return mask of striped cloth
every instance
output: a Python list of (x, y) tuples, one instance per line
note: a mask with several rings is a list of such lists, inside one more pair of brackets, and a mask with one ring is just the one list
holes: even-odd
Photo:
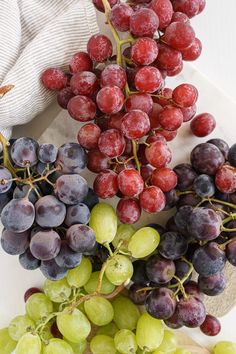
[(11, 127), (17, 125), (27, 123), (46, 108), (52, 101), (55, 94), (50, 92), (43, 87), (39, 79), (43, 70), (48, 67), (60, 67), (66, 70), (70, 57), (76, 52), (82, 50), (86, 50), (86, 45), (89, 37), (99, 31), (97, 26), (96, 13), (93, 5), (90, 0), (1, 0), (0, 19), (0, 87), (12, 83), (15, 87), (0, 99), (0, 130), (8, 139), (11, 134)]

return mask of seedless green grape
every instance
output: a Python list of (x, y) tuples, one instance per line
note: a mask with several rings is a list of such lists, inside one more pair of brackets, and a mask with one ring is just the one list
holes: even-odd
[(113, 338), (110, 337), (105, 335), (97, 335), (93, 337), (90, 343), (90, 348), (93, 354), (116, 354), (116, 350)]
[(218, 343), (217, 343), (214, 348), (214, 354), (236, 354), (236, 343), (231, 342), (227, 341), (222, 341)]
[(91, 326), (90, 323), (87, 318), (80, 310), (74, 308), (73, 313), (69, 313), (65, 310), (57, 316), (57, 325), (59, 330), (66, 339), (74, 343), (79, 343), (80, 341), (85, 339), (89, 334), (91, 330)]
[(33, 330), (35, 327), (35, 325), (33, 321), (26, 315), (22, 315), (16, 317), (10, 322), (8, 330), (11, 338), (16, 341), (20, 341), (18, 340), (26, 333)]
[(176, 351), (178, 343), (177, 339), (174, 333), (168, 330), (165, 330), (164, 332), (164, 336), (163, 340), (161, 344), (158, 348), (157, 351), (154, 352), (154, 354), (159, 354), (159, 352), (163, 352), (168, 354), (172, 354)]
[(103, 326), (109, 323), (113, 320), (114, 315), (114, 311), (112, 306), (110, 302), (106, 299), (98, 296), (95, 296), (90, 299), (86, 301), (85, 300), (84, 306), (86, 314), (91, 322), (98, 326)]
[(58, 303), (64, 302), (64, 301), (68, 300), (71, 294), (71, 288), (68, 283), (65, 277), (64, 279), (53, 281), (47, 279), (44, 283), (43, 290), (47, 297), (52, 301)]
[(107, 265), (105, 271), (106, 276), (109, 281), (113, 284), (116, 285), (120, 285), (125, 282), (132, 277), (133, 273), (133, 267), (132, 263), (129, 258), (123, 255), (121, 255), (117, 254), (109, 260), (107, 261)]
[(17, 343), (11, 338), (8, 332), (8, 328), (4, 328), (0, 329), (0, 353), (3, 354), (11, 354), (15, 348)]
[(138, 347), (137, 344), (135, 335), (132, 331), (125, 329), (121, 329), (120, 331), (115, 334), (114, 340), (115, 346), (119, 353), (124, 354), (131, 354), (136, 353)]
[[(98, 271), (92, 273), (90, 278), (88, 282), (84, 285), (84, 289), (85, 289), (87, 293), (92, 293), (96, 291), (98, 283), (98, 280), (100, 272)], [(107, 294), (111, 293), (115, 289), (115, 285), (110, 282), (107, 278), (106, 275), (104, 275), (102, 281), (101, 294)]]
[(37, 321), (53, 312), (53, 305), (51, 301), (45, 294), (41, 293), (36, 293), (32, 295), (31, 295), (27, 301), (26, 304), (26, 312), (30, 318), (36, 322)]
[(144, 350), (144, 349), (148, 352), (156, 350), (161, 344), (163, 340), (164, 336), (164, 330), (163, 325), (161, 321), (154, 318), (147, 313), (143, 313), (140, 317), (137, 324), (136, 333), (136, 337), (137, 343), (140, 348)]
[(26, 333), (25, 335), (21, 337), (21, 338), (17, 344), (15, 351), (16, 354), (32, 354), (32, 353), (36, 354), (40, 354), (41, 352), (42, 344), (41, 346), (41, 341), (38, 335), (35, 335), (30, 333)]
[(120, 297), (115, 298), (112, 303), (114, 311), (114, 321), (118, 328), (121, 329), (125, 329), (134, 330), (136, 327), (140, 314), (138, 307), (128, 298), (122, 296), (118, 296)]
[(51, 329), (52, 323), (48, 322), (43, 328), (41, 333), (43, 338), (43, 339), (49, 341), (52, 337), (53, 339), (53, 336), (51, 332)]
[(87, 347), (87, 342), (84, 338), (84, 340), (82, 340), (78, 343), (73, 343), (67, 340), (67, 341), (73, 350), (74, 352), (74, 354), (84, 354), (85, 351)]
[[(112, 242), (113, 245), (116, 249), (118, 245), (121, 244), (120, 249), (120, 250), (125, 251), (129, 250), (128, 249), (128, 243), (131, 237), (135, 232), (135, 229), (130, 225), (128, 225), (122, 224), (118, 226), (117, 231), (115, 237)], [(122, 241), (122, 245), (121, 243)]]
[(70, 286), (75, 286), (73, 287), (79, 288), (85, 285), (88, 281), (92, 273), (92, 265), (90, 260), (88, 259), (90, 258), (83, 257), (81, 262), (80, 265), (75, 268), (68, 271), (67, 276), (67, 281)]
[(43, 354), (74, 354), (74, 352), (71, 346), (65, 341), (61, 339), (55, 338), (54, 338), (49, 341), (49, 343), (44, 347), (43, 352)]
[(98, 334), (102, 334), (107, 335), (113, 337), (114, 337), (114, 336), (119, 330), (119, 329), (114, 322), (112, 322), (104, 326), (99, 327), (96, 333)]
[(91, 212), (90, 220), (89, 224), (92, 229), (94, 230), (96, 237), (96, 241), (101, 244), (108, 243), (112, 242), (116, 234), (117, 230), (117, 217), (115, 211), (112, 206), (109, 205), (104, 203), (100, 203), (96, 205), (95, 205)]
[(158, 232), (154, 229), (150, 227), (144, 227), (135, 232), (135, 233), (131, 238), (128, 247), (128, 249), (131, 253), (134, 258), (141, 258), (145, 257), (149, 255), (156, 249), (159, 244), (160, 240), (160, 236)]

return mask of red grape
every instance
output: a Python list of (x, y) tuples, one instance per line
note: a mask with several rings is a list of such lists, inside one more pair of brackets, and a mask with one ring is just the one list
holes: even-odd
[(85, 149), (89, 150), (97, 148), (98, 144), (98, 140), (101, 133), (101, 128), (100, 130), (99, 126), (94, 123), (90, 123), (83, 125), (78, 132), (77, 139), (80, 145), (84, 147)]
[(153, 39), (148, 37), (138, 38), (137, 41), (132, 45), (131, 52), (131, 58), (135, 64), (140, 65), (148, 65), (154, 62), (157, 57), (158, 53), (158, 47), (156, 41)]
[(136, 109), (138, 110), (132, 110), (124, 115), (121, 126), (122, 131), (125, 136), (130, 139), (137, 139), (142, 137), (146, 135), (150, 129), (150, 123), (148, 115), (144, 112), (140, 110)]
[(166, 43), (176, 49), (181, 50), (185, 49), (191, 45), (195, 38), (195, 33), (193, 29), (188, 23), (178, 22), (173, 22), (166, 28), (165, 33), (163, 38)]
[(195, 103), (193, 106), (186, 107), (182, 107), (180, 108), (182, 112), (183, 116), (183, 122), (187, 122), (191, 120), (194, 116), (196, 112), (197, 108)]
[(121, 130), (121, 127), (122, 119), (125, 114), (124, 112), (118, 112), (118, 113), (110, 115), (108, 118), (108, 128), (112, 129), (116, 129)]
[[(97, 10), (101, 12), (105, 12), (103, 2), (102, 0), (93, 0), (93, 3)], [(108, 2), (112, 8), (115, 4), (118, 4), (116, 3), (120, 0), (108, 0)]]
[(91, 96), (96, 90), (98, 86), (98, 81), (96, 76), (94, 73), (87, 71), (81, 71), (73, 75), (70, 81), (70, 86), (72, 90), (72, 92), (76, 95), (87, 95)]
[(153, 106), (153, 102), (152, 98), (149, 94), (143, 93), (136, 93), (138, 94), (133, 94), (129, 96), (126, 100), (125, 104), (125, 108), (126, 112), (128, 112), (132, 110), (136, 110), (137, 109), (142, 111), (148, 114), (152, 111)]
[(166, 143), (166, 139), (163, 137), (165, 136), (163, 136), (158, 133), (154, 135), (149, 135), (146, 140), (147, 143), (150, 144), (155, 141), (161, 141), (165, 143)]
[(42, 82), (44, 86), (45, 87), (50, 90), (57, 91), (62, 89), (66, 87), (68, 78), (67, 79), (67, 75), (60, 69), (56, 68), (48, 68), (42, 73), (41, 78)]
[(132, 7), (125, 3), (121, 3), (116, 5), (111, 9), (109, 16), (110, 20), (112, 24), (117, 30), (121, 32), (125, 32), (129, 30), (130, 24), (130, 18), (133, 13), (133, 11)]
[(199, 0), (174, 0), (173, 3), (174, 12), (175, 11), (177, 11), (185, 13), (189, 18), (191, 18), (198, 14), (199, 10)]
[(123, 155), (119, 157), (119, 161), (122, 162), (123, 162), (123, 164), (117, 163), (115, 168), (114, 171), (118, 174), (122, 171), (127, 168), (135, 168), (134, 164), (132, 160), (130, 160), (127, 162), (126, 162), (129, 158), (129, 156), (124, 155), (124, 152)]
[(96, 176), (96, 177), (93, 184), (93, 188), (98, 197), (104, 199), (109, 198), (113, 198), (111, 197), (115, 196), (118, 191), (117, 174), (114, 172), (110, 170), (106, 170), (101, 172)]
[(56, 320), (51, 326), (50, 330), (52, 335), (53, 335), (54, 338), (58, 338), (62, 339), (63, 337), (63, 336), (59, 330), (57, 324)]
[(159, 117), (158, 119), (159, 115), (163, 108), (160, 104), (156, 103), (153, 103), (153, 107), (151, 113), (149, 115), (150, 124), (150, 128), (153, 129), (160, 128)]
[(206, 0), (199, 0), (199, 10), (198, 14), (200, 14), (205, 8), (206, 4)]
[(178, 108), (173, 106), (165, 106), (161, 112), (159, 114), (159, 121), (161, 126), (165, 129), (171, 131), (177, 130), (181, 125), (183, 121), (183, 115), (181, 109)]
[(96, 112), (96, 106), (94, 102), (89, 98), (85, 96), (84, 96), (79, 95), (72, 98), (71, 98), (67, 106), (68, 111), (71, 117), (76, 120), (83, 122), (89, 121), (93, 119), (94, 119)]
[(100, 34), (96, 34), (98, 35), (93, 35), (89, 40), (87, 44), (87, 48), (88, 54), (93, 61), (98, 62), (102, 62), (111, 57), (112, 55), (112, 44), (109, 38), (104, 35)]
[(236, 168), (228, 165), (224, 165), (218, 169), (215, 176), (215, 182), (216, 186), (221, 192), (229, 194), (234, 193), (236, 190)]
[(145, 166), (141, 166), (141, 170), (140, 172), (143, 179), (145, 181), (149, 180), (151, 178), (153, 171), (153, 167), (149, 165), (143, 165)]
[(98, 173), (104, 170), (109, 168), (109, 161), (110, 159), (97, 149), (96, 149), (88, 152), (87, 159), (87, 168), (91, 171), (95, 173)]
[(218, 335), (221, 330), (221, 325), (219, 320), (215, 317), (211, 315), (207, 315), (205, 319), (205, 320), (200, 327), (201, 331), (206, 335), (210, 336), (214, 336)]
[(116, 210), (117, 214), (117, 215), (120, 221), (125, 224), (133, 224), (139, 220), (141, 213), (141, 208), (140, 208), (138, 200), (133, 198), (123, 198), (118, 202)]
[(164, 167), (160, 169), (156, 169), (153, 171), (151, 180), (152, 184), (158, 187), (164, 192), (168, 192), (176, 187), (177, 183), (177, 176), (175, 172), (169, 168)]
[(188, 61), (193, 61), (197, 59), (201, 54), (202, 50), (202, 45), (201, 41), (197, 38), (195, 38), (195, 39), (191, 45), (188, 48), (181, 50), (182, 55), (183, 59), (183, 60)]
[(157, 29), (158, 29), (159, 24), (159, 20), (157, 15), (156, 14), (152, 9), (141, 7), (141, 8), (137, 10), (131, 15), (130, 20), (130, 31), (134, 36), (139, 37), (152, 37)]
[(150, 186), (146, 188), (145, 188), (141, 194), (139, 199), (140, 201), (140, 205), (143, 210), (149, 213), (155, 213), (159, 212), (164, 209), (165, 205), (165, 196), (161, 189), (155, 186)]
[(185, 23), (190, 24), (190, 22), (189, 17), (185, 14), (181, 12), (174, 12), (172, 18), (171, 22), (181, 22)]
[(183, 62), (182, 62), (172, 70), (167, 70), (167, 76), (173, 77), (174, 76), (178, 75), (183, 69)]
[(62, 109), (67, 109), (67, 106), (69, 101), (74, 95), (70, 87), (66, 87), (59, 91), (58, 90), (57, 97), (57, 101), (60, 107), (64, 108)]
[(198, 92), (196, 88), (193, 85), (189, 84), (181, 84), (174, 89), (173, 92), (172, 96), (174, 101), (178, 106), (183, 107), (189, 107), (195, 104), (197, 100), (198, 96)]
[(156, 102), (163, 107), (170, 104), (170, 101), (172, 97), (172, 89), (165, 87), (161, 92), (160, 97), (154, 97), (154, 102)]
[(107, 65), (103, 70), (101, 74), (100, 83), (102, 87), (107, 86), (116, 86), (122, 89), (125, 87), (126, 83), (126, 73), (124, 69), (120, 66), (116, 64), (109, 64), (111, 65)]
[(172, 18), (173, 12), (173, 8), (170, 0), (152, 0), (150, 7), (154, 10), (157, 15), (159, 19), (159, 27), (161, 30), (167, 27), (170, 23)]
[(135, 86), (137, 90), (141, 92), (152, 93), (158, 90), (161, 86), (163, 82), (163, 79), (161, 74), (159, 70), (156, 68), (152, 66), (145, 66), (138, 70), (138, 71), (135, 76)]
[(155, 65), (157, 65), (159, 69), (167, 70), (173, 70), (177, 67), (182, 63), (182, 56), (181, 52), (164, 44), (159, 44), (158, 48), (159, 50), (158, 56), (156, 62), (155, 60)]
[(79, 52), (75, 54), (74, 54), (69, 63), (69, 68), (71, 73), (76, 73), (80, 71), (91, 71), (93, 67), (93, 65), (92, 61), (87, 53), (83, 52)]
[(163, 167), (171, 161), (171, 152), (167, 145), (164, 142), (160, 141), (156, 141), (152, 143), (151, 143), (149, 147), (146, 147), (146, 152), (145, 150), (146, 157), (150, 164), (157, 168), (159, 168)]
[(207, 113), (203, 113), (198, 115), (191, 121), (190, 127), (193, 134), (198, 137), (204, 137), (208, 135), (214, 130), (216, 126), (216, 122), (214, 117), (211, 114)]
[[(99, 127), (102, 131), (104, 131), (108, 129), (109, 128), (108, 123), (108, 116), (104, 115), (103, 116), (95, 117), (95, 122)], [(97, 113), (98, 115), (98, 110)]]
[(31, 288), (30, 288), (25, 292), (24, 297), (24, 301), (27, 302), (28, 298), (32, 295), (36, 293), (42, 293), (42, 292), (39, 288), (33, 287)]
[(137, 155), (141, 165), (147, 165), (148, 163), (148, 161), (145, 154), (146, 145), (144, 144), (140, 144), (138, 147)]
[(177, 130), (171, 131), (166, 130), (164, 129), (160, 129), (162, 130), (158, 130), (157, 133), (161, 135), (165, 138), (166, 141), (171, 141), (175, 138), (177, 134)]
[(96, 98), (97, 104), (99, 108), (103, 113), (112, 114), (118, 113), (122, 108), (124, 101), (124, 96), (120, 88), (116, 86), (104, 86), (98, 93)]
[(142, 178), (140, 174), (134, 169), (124, 169), (123, 171), (119, 173), (118, 178), (118, 185), (120, 190), (122, 194), (129, 197), (133, 197), (137, 196), (142, 192), (144, 185), (143, 179)]
[(102, 132), (99, 138), (98, 143), (99, 150), (106, 156), (112, 158), (114, 158), (120, 156), (124, 152), (125, 146), (125, 141), (124, 137), (120, 131), (116, 129), (109, 129), (103, 132)]

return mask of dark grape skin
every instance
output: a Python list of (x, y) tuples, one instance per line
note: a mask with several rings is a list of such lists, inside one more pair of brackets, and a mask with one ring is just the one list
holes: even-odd
[(184, 235), (188, 235), (188, 227), (189, 218), (193, 210), (193, 207), (189, 205), (185, 205), (185, 206), (180, 207), (174, 217), (175, 223), (177, 227), (179, 232), (180, 232)]
[(201, 291), (205, 294), (209, 296), (215, 296), (221, 293), (225, 290), (226, 286), (226, 281), (225, 277), (223, 273), (220, 272), (213, 275), (207, 277), (199, 276), (198, 279), (198, 285)]
[(24, 302), (26, 303), (27, 301), (30, 296), (36, 293), (42, 293), (42, 292), (39, 288), (33, 287), (31, 288), (30, 288), (25, 292), (24, 297)]
[(131, 280), (136, 284), (143, 284), (147, 285), (149, 282), (149, 280), (146, 273), (146, 261), (142, 260), (138, 260), (134, 262), (133, 261), (133, 265), (134, 271)]
[(204, 304), (197, 298), (193, 296), (189, 296), (187, 299), (183, 298), (180, 299), (177, 305), (177, 311), (179, 318), (180, 322), (187, 327), (191, 328), (195, 328), (200, 326), (204, 321), (206, 317), (206, 312)]
[(39, 231), (31, 238), (30, 245), (30, 250), (34, 257), (43, 261), (45, 261), (53, 259), (57, 256), (60, 250), (61, 244), (61, 240), (57, 232), (53, 231), (55, 230), (45, 230)]
[(74, 252), (67, 244), (66, 241), (62, 241), (61, 247), (59, 252), (57, 256), (55, 258), (55, 262), (59, 265), (57, 266), (69, 269), (74, 268), (80, 264), (82, 259), (82, 254), (78, 252)]
[[(16, 186), (13, 193), (13, 198), (16, 199), (24, 198), (27, 194), (30, 188), (31, 188), (30, 185), (24, 185), (20, 184)], [(29, 201), (33, 204), (38, 200), (38, 197), (34, 189), (32, 189), (29, 194), (28, 197)], [(38, 192), (40, 192), (39, 188), (36, 185), (35, 188), (37, 188)]]
[(175, 220), (174, 216), (171, 216), (167, 221), (165, 226), (167, 231), (169, 231), (178, 232), (178, 228), (175, 222)]
[(177, 205), (177, 208), (181, 208), (180, 207), (185, 205), (189, 205), (193, 207), (197, 205), (201, 200), (201, 198), (197, 195), (194, 193), (188, 193), (190, 194), (180, 195), (179, 198)]
[(159, 284), (165, 284), (169, 282), (173, 277), (175, 274), (175, 263), (171, 260), (166, 259), (156, 254), (156, 255), (151, 256), (147, 261), (146, 266), (146, 273), (150, 281)]
[(221, 330), (221, 325), (219, 320), (215, 317), (211, 315), (207, 315), (204, 322), (203, 323), (200, 327), (201, 331), (206, 335), (211, 336), (216, 336)]
[(87, 196), (84, 198), (83, 203), (88, 206), (88, 207), (90, 210), (91, 211), (94, 206), (99, 203), (99, 199), (95, 192), (94, 193), (93, 189), (89, 188)]
[(12, 185), (12, 181), (10, 181), (12, 178), (12, 176), (9, 170), (3, 166), (0, 166), (0, 194), (5, 193), (10, 190), (10, 189)]
[(220, 150), (223, 155), (225, 159), (228, 159), (229, 149), (230, 149), (228, 144), (227, 143), (227, 142), (222, 139), (218, 138), (214, 138), (209, 140), (206, 142), (214, 145), (217, 146), (219, 150)]
[(89, 226), (80, 224), (77, 224), (73, 225), (68, 229), (66, 233), (66, 237), (69, 247), (76, 252), (80, 252), (82, 253), (91, 251), (94, 247), (96, 243), (96, 237), (94, 231)]
[(86, 166), (87, 160), (87, 156), (85, 151), (79, 144), (75, 143), (66, 143), (61, 146), (58, 150), (57, 160), (56, 160), (55, 164), (56, 168), (59, 165), (63, 173), (80, 173)]
[(59, 177), (56, 182), (54, 191), (59, 200), (63, 202), (64, 204), (73, 205), (82, 202), (88, 193), (88, 186), (87, 182), (83, 177), (78, 174), (67, 174)]
[(41, 261), (34, 257), (31, 252), (30, 249), (31, 248), (27, 248), (25, 252), (23, 254), (19, 255), (19, 262), (24, 269), (29, 270), (34, 270), (40, 267)]
[(56, 161), (58, 149), (52, 144), (42, 144), (39, 146), (38, 153), (38, 159), (43, 163), (52, 163)]
[(164, 232), (165, 234), (166, 230), (162, 225), (154, 223), (150, 223), (152, 224), (148, 224), (144, 227), (150, 227), (155, 229), (160, 235), (161, 236)]
[(7, 253), (11, 255), (19, 255), (25, 252), (29, 245), (29, 237), (30, 233), (28, 230), (20, 233), (13, 232), (5, 229), (2, 232), (1, 241), (1, 245), (4, 251)]
[(22, 137), (16, 140), (15, 140), (10, 149), (10, 155), (13, 161), (17, 166), (21, 167), (30, 166), (30, 167), (36, 165), (38, 161), (37, 153), (38, 147), (38, 143), (34, 140), (30, 138), (26, 137)]
[(164, 320), (170, 318), (174, 314), (176, 307), (177, 304), (173, 291), (167, 288), (157, 288), (159, 289), (155, 289), (150, 292), (146, 299), (145, 306), (148, 313), (155, 318)]
[(42, 261), (41, 264), (40, 269), (42, 273), (47, 279), (52, 280), (59, 280), (65, 277), (67, 272), (67, 269), (63, 267), (59, 267), (55, 261), (55, 259), (53, 259), (46, 261)]
[(11, 188), (8, 192), (1, 194), (0, 195), (0, 216), (1, 214), (1, 213), (4, 207), (9, 203), (12, 198), (12, 190)]
[(177, 190), (173, 189), (171, 191), (163, 193), (165, 194), (165, 201), (166, 199), (165, 208), (162, 210), (166, 210), (165, 211), (170, 209), (176, 206), (177, 203), (179, 199), (179, 197), (177, 193)]
[(197, 176), (197, 173), (196, 173), (191, 165), (186, 163), (182, 163), (174, 167), (174, 171), (177, 175), (178, 179), (178, 183), (176, 188), (181, 191), (183, 191), (191, 189), (192, 186), (194, 181)]
[(230, 148), (228, 152), (228, 158), (230, 165), (236, 167), (236, 144), (233, 144)]
[(224, 269), (226, 261), (226, 257), (225, 252), (221, 250), (216, 242), (211, 242), (199, 248), (198, 248), (194, 253), (192, 261), (194, 267), (196, 271), (199, 275), (205, 276), (209, 276), (217, 273), (222, 271)]
[(194, 181), (193, 188), (197, 194), (198, 195), (203, 198), (212, 197), (215, 193), (215, 187), (213, 179), (209, 176), (205, 174), (200, 174)]
[(44, 227), (56, 227), (60, 226), (63, 222), (65, 218), (66, 214), (66, 209), (65, 205), (54, 196), (52, 195), (46, 195), (38, 200), (35, 205), (36, 217), (36, 221), (39, 226)]
[(64, 221), (67, 226), (69, 227), (74, 224), (88, 224), (90, 217), (90, 211), (86, 204), (82, 203), (80, 203), (75, 205), (67, 207), (66, 217)]
[(165, 258), (173, 260), (175, 260), (179, 258), (187, 253), (188, 245), (187, 241), (184, 236), (176, 232), (165, 232), (167, 233), (163, 234), (159, 245), (158, 248), (159, 253)]
[(182, 327), (183, 326), (180, 322), (178, 315), (178, 313), (176, 310), (173, 315), (169, 318), (165, 320), (164, 321), (164, 322), (169, 328), (174, 329), (178, 329)]
[(198, 283), (194, 281), (191, 280), (186, 284), (184, 286), (186, 294), (189, 295), (193, 296), (197, 298), (201, 301), (205, 300), (204, 299), (204, 295), (199, 288)]
[[(175, 276), (182, 280), (188, 272), (190, 269), (190, 265), (186, 262), (180, 259), (175, 261)], [(191, 280), (192, 274), (190, 274), (188, 278), (185, 280), (183, 284), (185, 284), (189, 282)], [(177, 280), (173, 278), (171, 282), (175, 284), (177, 281)]]
[(144, 305), (145, 303), (146, 298), (148, 294), (149, 293), (145, 290), (140, 291), (142, 290), (141, 289), (145, 288), (145, 285), (139, 284), (132, 284), (129, 289), (128, 292), (129, 297), (132, 301), (134, 303), (137, 305)]
[(226, 247), (226, 255), (227, 259), (230, 263), (231, 264), (234, 266), (236, 266), (236, 241), (233, 241), (229, 243)]

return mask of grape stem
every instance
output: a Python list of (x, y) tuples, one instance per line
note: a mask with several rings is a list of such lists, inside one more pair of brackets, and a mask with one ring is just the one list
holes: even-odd
[(177, 287), (177, 289), (174, 294), (175, 298), (178, 294), (180, 290), (181, 291), (185, 299), (189, 298), (188, 297), (186, 293), (183, 285), (184, 283), (189, 277), (192, 273), (193, 271), (193, 267), (192, 263), (185, 258), (186, 257), (182, 257), (181, 260), (188, 264), (190, 268), (183, 278), (181, 279), (176, 276), (172, 277), (178, 281), (178, 283), (177, 284), (169, 285), (168, 288), (171, 289)]
[[(225, 250), (227, 245), (234, 241), (236, 241), (236, 237), (233, 237), (233, 238), (227, 241), (222, 244), (218, 245), (219, 248), (223, 251)], [(230, 230), (235, 231), (236, 231), (236, 229), (226, 229), (226, 231), (228, 230), (232, 231)]]
[(132, 144), (134, 159), (135, 160), (138, 171), (140, 174), (140, 164), (137, 154), (137, 144), (135, 140), (132, 140)]
[(0, 141), (2, 145), (3, 153), (3, 163), (6, 168), (11, 172), (14, 177), (17, 177), (15, 170), (10, 160), (9, 153), (9, 149), (8, 149), (10, 145), (9, 141), (0, 133)]

